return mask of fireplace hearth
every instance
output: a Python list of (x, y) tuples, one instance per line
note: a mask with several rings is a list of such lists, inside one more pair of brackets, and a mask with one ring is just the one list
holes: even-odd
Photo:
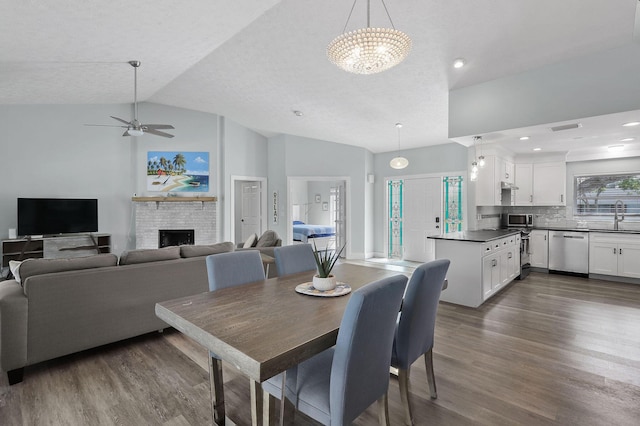
[(188, 230), (159, 230), (158, 248), (161, 248), (169, 246), (190, 245), (194, 245), (194, 232), (193, 228)]

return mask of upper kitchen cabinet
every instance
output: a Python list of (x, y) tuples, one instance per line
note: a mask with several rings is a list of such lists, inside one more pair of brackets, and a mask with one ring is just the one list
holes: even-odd
[(566, 164), (563, 162), (551, 162), (549, 163), (515, 164), (515, 184), (518, 189), (515, 192), (515, 206), (562, 206), (566, 205)]
[(529, 163), (524, 163), (522, 164), (515, 164), (515, 185), (518, 189), (513, 191), (515, 197), (515, 206), (529, 206), (533, 204), (533, 164)]
[(485, 155), (485, 166), (478, 169), (478, 177), (476, 183), (476, 206), (495, 206), (508, 205), (510, 199), (503, 199), (502, 185), (504, 181), (509, 184), (514, 184), (514, 163), (499, 156), (489, 155)]

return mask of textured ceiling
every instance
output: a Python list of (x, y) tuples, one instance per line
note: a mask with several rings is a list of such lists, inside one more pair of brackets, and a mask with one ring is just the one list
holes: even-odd
[[(0, 104), (31, 104), (119, 103), (132, 102), (132, 72), (126, 60), (141, 60), (138, 99), (220, 114), (265, 134), (285, 133), (365, 147), (376, 153), (397, 148), (396, 122), (402, 122), (401, 148), (411, 148), (448, 142), (448, 91), (629, 43), (633, 40), (636, 0), (540, 0), (533, 2), (506, 0), (386, 0), (395, 27), (412, 36), (413, 49), (406, 61), (385, 73), (367, 76), (352, 75), (336, 69), (326, 58), (326, 45), (343, 30), (352, 2), (347, 0), (183, 0), (101, 1), (93, 0), (24, 1), (0, 0)], [(365, 26), (365, 0), (358, 1), (347, 30)], [(389, 26), (379, 0), (372, 0), (372, 26)], [(456, 57), (465, 57), (467, 66), (457, 71), (450, 66)], [(293, 109), (305, 113), (301, 118), (293, 114)]]

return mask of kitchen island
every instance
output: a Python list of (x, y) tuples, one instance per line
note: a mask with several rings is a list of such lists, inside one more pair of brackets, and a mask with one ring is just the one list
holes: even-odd
[(435, 240), (435, 247), (436, 259), (446, 258), (450, 260), (451, 264), (447, 275), (448, 285), (447, 291), (441, 294), (441, 301), (472, 307), (477, 307), (496, 294), (520, 275), (520, 230), (482, 230), (457, 232), (427, 237)]

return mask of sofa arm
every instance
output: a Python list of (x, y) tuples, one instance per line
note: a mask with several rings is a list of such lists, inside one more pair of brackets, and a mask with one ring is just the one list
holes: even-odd
[(14, 280), (8, 280), (0, 282), (0, 370), (7, 372), (11, 370), (22, 368), (27, 364), (27, 340), (28, 300), (24, 293), (22, 288), (19, 283)]

